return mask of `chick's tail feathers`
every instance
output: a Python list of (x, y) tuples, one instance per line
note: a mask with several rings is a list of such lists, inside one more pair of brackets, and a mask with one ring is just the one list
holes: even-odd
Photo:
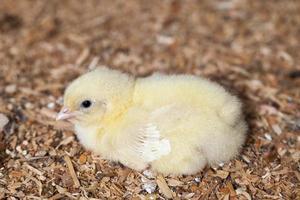
[(222, 131), (217, 132), (213, 134), (208, 134), (204, 137), (202, 139), (202, 144), (200, 144), (201, 150), (206, 157), (208, 164), (220, 164), (220, 163), (228, 161), (236, 156), (240, 150), (244, 142), (246, 137), (247, 127), (246, 123), (242, 120), (241, 120), (235, 124), (234, 127), (228, 126), (229, 127), (224, 127), (224, 130)]
[(229, 96), (225, 101), (223, 105), (218, 112), (219, 117), (226, 123), (229, 125), (234, 126), (240, 119), (241, 121), (242, 114), (241, 109), (242, 105), (240, 101), (235, 97), (231, 96)]

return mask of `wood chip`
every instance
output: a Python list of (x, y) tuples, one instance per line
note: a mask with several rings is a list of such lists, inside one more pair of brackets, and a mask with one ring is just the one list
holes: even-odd
[(83, 65), (82, 64), (88, 57), (90, 53), (90, 50), (87, 48), (85, 48), (81, 53), (75, 63), (76, 67), (77, 66)]
[(217, 170), (215, 174), (213, 176), (219, 177), (223, 179), (226, 179), (228, 177), (229, 173), (229, 172), (222, 170)]
[(74, 183), (74, 187), (77, 188), (81, 187), (80, 186), (80, 183), (75, 172), (72, 162), (69, 156), (66, 155), (65, 154), (64, 159), (69, 170), (69, 172), (72, 178)]
[(13, 85), (9, 85), (5, 87), (5, 92), (9, 94), (12, 94), (16, 92), (17, 88), (15, 84), (11, 84)]
[(4, 114), (0, 113), (0, 133), (2, 131), (4, 127), (9, 121), (9, 120)]
[(185, 183), (184, 182), (174, 179), (167, 179), (168, 185), (171, 186), (176, 187), (181, 186)]
[(71, 199), (77, 199), (77, 198), (73, 196), (70, 192), (67, 192), (68, 190), (58, 185), (55, 185), (56, 188), (59, 193), (64, 195)]
[(282, 131), (282, 130), (278, 124), (273, 124), (272, 127), (273, 131), (278, 135), (281, 135)]
[(70, 136), (66, 138), (60, 142), (56, 148), (57, 150), (60, 146), (64, 145), (67, 145), (71, 143), (74, 139), (74, 136)]
[(236, 194), (239, 195), (241, 194), (242, 195), (248, 199), (246, 200), (252, 200), (252, 199), (249, 193), (247, 193), (244, 189), (240, 188), (237, 188), (236, 190)]
[(24, 176), (24, 175), (22, 171), (18, 171), (14, 170), (15, 171), (11, 171), (9, 174), (9, 176), (16, 178), (17, 177), (18, 178)]
[(87, 157), (85, 153), (84, 153), (80, 155), (79, 160), (79, 164), (81, 164), (81, 165), (86, 163), (87, 159)]
[(43, 190), (43, 184), (41, 183), (42, 182), (37, 179), (33, 177), (29, 177), (29, 179), (30, 179), (36, 183), (38, 187), (39, 193), (39, 195), (41, 195)]
[(44, 173), (41, 171), (33, 167), (27, 163), (24, 164), (24, 165), (27, 169), (36, 174), (40, 176), (43, 176)]
[(166, 181), (163, 176), (159, 175), (158, 177), (157, 175), (156, 182), (161, 192), (165, 197), (170, 199), (174, 197), (173, 193), (169, 187)]

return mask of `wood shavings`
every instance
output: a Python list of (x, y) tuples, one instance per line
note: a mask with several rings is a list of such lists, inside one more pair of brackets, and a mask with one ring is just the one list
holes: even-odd
[(96, 68), (98, 64), (100, 58), (98, 57), (94, 57), (88, 67), (89, 70), (92, 70)]
[(72, 178), (74, 183), (74, 187), (78, 188), (80, 187), (80, 183), (75, 172), (72, 162), (69, 156), (65, 155), (67, 156), (64, 156), (64, 159), (69, 170), (69, 172)]
[(85, 164), (87, 160), (87, 158), (86, 154), (81, 154), (79, 158), (79, 164)]
[(12, 94), (16, 92), (17, 88), (18, 87), (14, 84), (10, 85), (9, 85), (5, 87), (5, 92), (9, 94)]
[(22, 171), (18, 171), (14, 170), (15, 171), (11, 171), (9, 175), (9, 176), (14, 177), (18, 177), (19, 178), (25, 175), (24, 174)]
[(182, 198), (186, 199), (190, 199), (196, 194), (194, 193), (187, 193), (183, 195), (182, 194)]
[(167, 179), (168, 185), (171, 186), (175, 187), (182, 186), (184, 183), (181, 181), (174, 179)]
[(28, 178), (35, 182), (38, 187), (39, 193), (40, 196), (42, 194), (43, 186), (41, 182), (37, 179), (33, 177), (30, 177)]
[(87, 49), (84, 49), (78, 58), (75, 63), (76, 66), (79, 66), (86, 60), (90, 53), (90, 50), (86, 48)]
[(74, 140), (74, 136), (70, 136), (66, 138), (59, 143), (56, 148), (57, 150), (60, 146), (64, 145), (68, 145), (69, 144)]
[(59, 193), (64, 195), (70, 198), (71, 199), (78, 199), (72, 195), (72, 194), (66, 191), (68, 190), (64, 188), (59, 186), (60, 185), (55, 185), (56, 188)]
[(157, 38), (157, 42), (164, 45), (170, 45), (174, 43), (174, 38), (162, 35), (158, 35)]
[[(45, 125), (46, 126), (52, 126), (56, 128), (54, 129), (61, 130), (68, 130), (72, 131), (73, 129), (73, 125), (67, 122), (59, 121), (55, 121), (56, 113), (50, 109), (44, 108), (42, 110), (41, 108), (40, 114), (41, 114), (47, 118), (48, 119), (46, 119), (39, 117), (35, 118), (33, 112), (28, 111), (27, 114), (31, 116), (34, 120), (40, 123)], [(50, 121), (49, 119), (50, 117)]]
[(247, 200), (252, 200), (252, 199), (249, 193), (247, 193), (244, 189), (240, 188), (237, 188), (236, 191), (237, 195), (241, 195), (240, 194), (247, 198)]
[(212, 176), (216, 176), (219, 177), (223, 179), (226, 179), (228, 177), (229, 173), (229, 172), (222, 170), (217, 170), (215, 174)]
[[(300, 14), (297, 10), (299, 6), (297, 1), (252, 1), (248, 0), (210, 1), (153, 1), (140, 3), (136, 1), (117, 2), (106, 0), (99, 2), (95, 0), (69, 3), (50, 1), (21, 1), (16, 4), (8, 0), (2, 0), (0, 4), (0, 112), (5, 116), (5, 120), (0, 116), (0, 199), (162, 199), (172, 195), (171, 199), (250, 199), (295, 199), (300, 196), (299, 187), (300, 99), (300, 64), (299, 35)], [(156, 174), (149, 169), (142, 172), (137, 172), (117, 163), (111, 163), (92, 153), (80, 145), (73, 132), (73, 126), (69, 123), (55, 121), (56, 114), (63, 101), (63, 91), (74, 77), (100, 66), (113, 68), (139, 76), (149, 75), (156, 72), (171, 74), (193, 74), (214, 80), (241, 98), (249, 130), (248, 136), (239, 156), (212, 169), (208, 167), (194, 175), (177, 176), (173, 175), (163, 177), (164, 194), (157, 183)], [(80, 187), (76, 188), (68, 166), (64, 162), (64, 155), (69, 156), (77, 178), (80, 182)], [(151, 193), (147, 193), (145, 184), (151, 182)]]
[(265, 137), (268, 141), (272, 141), (272, 136), (270, 134), (266, 134), (264, 135)]
[(42, 180), (46, 180), (46, 177), (43, 175), (44, 173), (37, 169), (26, 163), (24, 165), (27, 169), (36, 174), (39, 175), (40, 179)]
[(0, 113), (0, 133), (2, 131), (4, 127), (9, 121), (9, 120), (4, 114)]
[(243, 160), (248, 163), (250, 163), (251, 162), (249, 158), (247, 156), (243, 155), (242, 156)]
[(279, 135), (283, 132), (282, 131), (279, 125), (277, 124), (273, 124), (272, 127), (273, 131), (278, 135)]
[(162, 194), (167, 198), (169, 198), (169, 199), (174, 197), (173, 193), (169, 187), (163, 176), (160, 175), (156, 178), (156, 182)]

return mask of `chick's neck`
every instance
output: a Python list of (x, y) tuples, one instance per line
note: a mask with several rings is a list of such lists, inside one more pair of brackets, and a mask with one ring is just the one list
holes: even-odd
[(119, 107), (112, 112), (106, 116), (104, 118), (102, 122), (102, 126), (104, 129), (107, 128), (109, 129), (112, 125), (116, 125), (120, 122), (122, 121), (124, 115), (128, 110), (131, 104), (131, 102), (130, 100), (127, 104)]
[(127, 92), (126, 90), (127, 95), (121, 99), (116, 101), (114, 104), (115, 105), (113, 109), (108, 113), (106, 114), (102, 120), (101, 124), (101, 128), (99, 128), (99, 131), (103, 133), (108, 132), (106, 133), (113, 134), (118, 132), (121, 131), (117, 128), (115, 127), (120, 127), (121, 126), (117, 126), (121, 124), (125, 115), (128, 111), (131, 106), (132, 106), (133, 102), (133, 95), (135, 87), (135, 80), (128, 88)]

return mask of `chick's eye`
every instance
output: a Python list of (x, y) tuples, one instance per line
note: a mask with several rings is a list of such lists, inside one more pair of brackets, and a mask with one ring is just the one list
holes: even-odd
[(85, 100), (81, 103), (81, 107), (85, 108), (89, 108), (92, 104), (93, 103), (89, 100)]

